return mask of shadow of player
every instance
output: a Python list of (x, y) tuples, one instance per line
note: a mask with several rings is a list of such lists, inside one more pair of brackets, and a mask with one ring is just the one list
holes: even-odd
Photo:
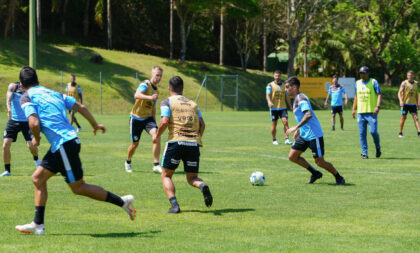
[(221, 216), (226, 213), (235, 213), (248, 212), (255, 211), (255, 209), (250, 208), (238, 209), (228, 208), (226, 209), (208, 210), (183, 210), (182, 212), (202, 213), (212, 213), (217, 216)]

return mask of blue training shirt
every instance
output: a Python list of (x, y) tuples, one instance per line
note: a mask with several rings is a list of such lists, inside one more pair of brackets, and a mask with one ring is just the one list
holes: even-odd
[(310, 110), (312, 114), (312, 118), (305, 124), (299, 128), (300, 135), (304, 140), (309, 141), (318, 138), (323, 137), (323, 134), (321, 126), (313, 110), (312, 109), (311, 104), (308, 97), (302, 93), (298, 93), (294, 100), (293, 106), (293, 110), (295, 117), (297, 123), (302, 122), (301, 121), (304, 116), (304, 111)]
[(29, 89), (21, 98), (20, 103), (26, 117), (35, 114), (39, 119), (41, 127), (41, 132), (44, 134), (51, 145), (50, 149), (53, 153), (59, 149), (62, 144), (77, 137), (77, 133), (68, 120), (66, 111), (71, 109), (76, 102), (76, 99), (70, 96), (67, 96), (42, 86), (38, 85)]
[(342, 106), (343, 104), (343, 94), (347, 92), (346, 91), (345, 88), (341, 85), (336, 85), (338, 86), (332, 85), (331, 85), (329, 89), (329, 90), (328, 94), (331, 95), (331, 106)]
[(11, 107), (11, 119), (15, 121), (23, 122), (27, 122), (28, 121), (20, 105), (20, 100), (21, 96), (26, 92), (21, 88), (20, 87), (19, 82), (15, 82), (12, 88), (13, 96), (12, 94)]

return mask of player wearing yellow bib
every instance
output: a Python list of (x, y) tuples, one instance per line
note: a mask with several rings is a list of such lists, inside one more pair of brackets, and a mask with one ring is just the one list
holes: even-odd
[[(65, 89), (67, 96), (70, 96), (75, 98), (77, 102), (83, 104), (83, 100), (82, 91), (81, 87), (75, 82), (76, 78), (77, 77), (73, 74), (71, 74), (70, 77), (70, 81), (67, 85), (66, 89)], [(71, 119), (70, 122), (72, 126), (73, 122), (76, 124), (77, 128), (77, 132), (78, 132), (83, 129), (82, 128), (75, 117), (76, 110), (69, 110)]]
[(400, 128), (399, 137), (402, 138), (403, 136), (402, 130), (403, 130), (404, 123), (407, 117), (408, 111), (412, 115), (415, 125), (417, 132), (418, 137), (420, 137), (420, 126), (418, 120), (418, 116), (417, 111), (418, 107), (420, 110), (420, 102), (418, 94), (418, 82), (414, 80), (414, 71), (411, 70), (407, 72), (407, 80), (403, 81), (398, 92), (398, 96), (400, 104), (401, 109), (401, 113)]
[(273, 140), (273, 145), (277, 145), (279, 144), (276, 138), (276, 130), (278, 118), (281, 118), (284, 128), (285, 144), (292, 144), (292, 141), (289, 140), (289, 136), (286, 132), (288, 128), (288, 120), (287, 105), (289, 105), (289, 108), (292, 108), (291, 104), (290, 99), (285, 89), (283, 84), (280, 79), (281, 73), (278, 69), (274, 73), (274, 81), (270, 82), (266, 87), (266, 98), (270, 112), (272, 122), (271, 129), (271, 133)]
[[(126, 172), (131, 173), (132, 171), (131, 164), (131, 160), (139, 144), (140, 138), (143, 130), (146, 130), (152, 137), (156, 135), (157, 131), (157, 126), (155, 118), (157, 101), (159, 92), (157, 86), (162, 77), (163, 69), (158, 66), (154, 66), (152, 69), (151, 79), (143, 81), (138, 87), (134, 96), (136, 100), (131, 112), (130, 119), (130, 133), (132, 142), (128, 149), (127, 158), (125, 162), (125, 168)], [(154, 160), (153, 171), (160, 174), (162, 171), (159, 164), (160, 146), (160, 141), (153, 144), (152, 152)]]
[(173, 76), (169, 82), (169, 89), (171, 96), (161, 103), (161, 118), (157, 134), (153, 138), (154, 143), (158, 142), (160, 137), (168, 127), (168, 139), (162, 159), (163, 170), (161, 175), (164, 190), (169, 200), (171, 207), (167, 213), (179, 213), (180, 209), (175, 194), (175, 187), (172, 180), (172, 177), (182, 159), (188, 183), (192, 186), (200, 189), (203, 195), (205, 204), (208, 208), (212, 205), (213, 199), (209, 187), (204, 183), (202, 179), (198, 178), (200, 153), (199, 148), (202, 144), (201, 139), (204, 133), (205, 125), (202, 115), (196, 103), (189, 99), (183, 96), (183, 80), (178, 76)]
[(357, 108), (357, 119), (359, 130), (360, 141), (362, 153), (361, 156), (362, 159), (368, 159), (367, 130), (367, 126), (369, 123), (370, 132), (373, 138), (376, 149), (376, 156), (378, 159), (381, 155), (380, 138), (379, 139), (377, 116), (379, 112), (381, 103), (381, 91), (378, 81), (369, 77), (369, 71), (368, 67), (364, 66), (359, 69), (361, 79), (356, 82), (355, 90), (356, 89), (352, 111), (353, 118), (356, 118), (356, 106)]

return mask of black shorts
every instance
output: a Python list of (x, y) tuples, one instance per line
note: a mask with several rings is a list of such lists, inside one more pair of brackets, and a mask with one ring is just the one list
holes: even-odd
[(271, 120), (273, 121), (277, 121), (279, 117), (280, 118), (286, 118), (287, 120), (288, 116), (288, 113), (286, 109), (281, 109), (279, 110), (270, 110), (271, 116)]
[(29, 127), (28, 122), (16, 121), (10, 119), (7, 123), (6, 127), (4, 132), (3, 139), (8, 138), (12, 138), (14, 143), (17, 139), (17, 134), (21, 131), (26, 141), (30, 141), (33, 139), (33, 135)]
[(184, 166), (184, 171), (192, 173), (198, 173), (199, 169), (199, 159), (200, 155), (198, 143), (186, 142), (172, 142), (166, 144), (165, 150), (162, 159), (162, 166), (167, 169), (173, 170), (177, 169), (180, 162), (182, 159)]
[(324, 155), (324, 144), (323, 137), (321, 137), (308, 141), (304, 140), (300, 135), (295, 141), (291, 148), (297, 150), (304, 152), (308, 147), (312, 150), (313, 158), (323, 157)]
[(417, 105), (413, 104), (404, 104), (404, 105), (401, 109), (401, 115), (407, 115), (408, 113), (412, 113), (417, 114)]
[(44, 168), (54, 173), (61, 173), (67, 183), (73, 183), (83, 178), (83, 172), (82, 165), (80, 160), (79, 153), (81, 148), (80, 139), (76, 138), (62, 144), (58, 150), (53, 153), (49, 150), (43, 159), (40, 165)]
[(335, 114), (337, 113), (342, 114), (343, 112), (343, 106), (331, 106), (331, 114)]
[(139, 142), (143, 130), (145, 130), (149, 133), (153, 128), (158, 128), (156, 123), (153, 117), (149, 117), (144, 120), (137, 120), (130, 117), (130, 129), (131, 141), (134, 142)]

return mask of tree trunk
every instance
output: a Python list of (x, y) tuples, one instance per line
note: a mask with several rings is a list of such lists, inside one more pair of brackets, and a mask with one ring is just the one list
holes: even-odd
[(263, 71), (266, 72), (267, 58), (267, 39), (266, 24), (266, 20), (264, 16), (263, 21)]
[(180, 19), (180, 28), (181, 42), (180, 59), (180, 64), (183, 64), (185, 62), (186, 56), (187, 47), (186, 44), (186, 34), (184, 20), (182, 19)]
[(107, 0), (107, 27), (108, 45), (108, 49), (112, 49), (112, 27), (111, 10), (111, 0)]
[(308, 37), (307, 39), (307, 31), (305, 34), (304, 52), (304, 67), (303, 65), (304, 73), (304, 77), (308, 77), (309, 75), (308, 63), (307, 58), (307, 47), (308, 49), (307, 41)]
[(170, 59), (173, 59), (173, 13), (174, 5), (173, 0), (170, 0), (170, 32), (169, 36), (170, 44)]
[(223, 65), (224, 43), (224, 22), (223, 5), (223, 1), (221, 1), (220, 19), (220, 37), (219, 54), (219, 65)]
[(61, 19), (61, 34), (64, 35), (66, 34), (66, 17), (68, 2), (68, 0), (65, 0), (63, 8), (63, 11)]
[(90, 0), (86, 0), (84, 12), (83, 27), (83, 35), (84, 37), (88, 37), (89, 29), (89, 14)]
[(40, 41), (41, 39), (41, 0), (37, 0), (36, 3), (36, 10), (37, 26), (37, 40)]
[(287, 71), (288, 77), (290, 77), (294, 75), (294, 62), (297, 50), (298, 44), (299, 44), (296, 40), (292, 39), (289, 39), (288, 43), (289, 47), (288, 52), (289, 59), (288, 60), (288, 67)]
[(14, 19), (15, 11), (17, 3), (17, 0), (10, 0), (9, 10), (8, 11), (8, 15), (5, 27), (4, 34), (4, 38), (7, 39), (8, 37), (8, 33), (12, 25), (13, 23), (14, 25)]

